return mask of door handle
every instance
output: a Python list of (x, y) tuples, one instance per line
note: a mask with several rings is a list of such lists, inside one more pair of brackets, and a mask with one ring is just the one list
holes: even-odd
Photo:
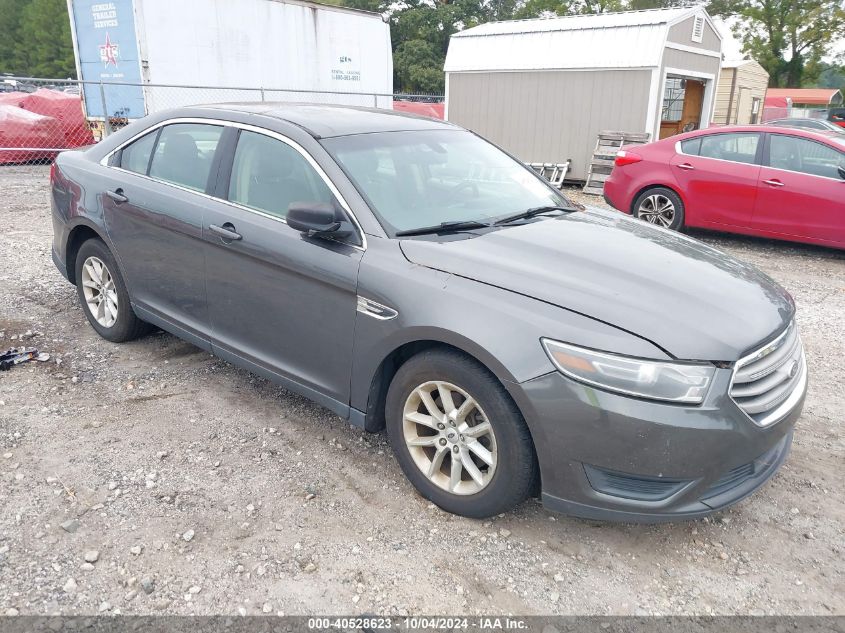
[(694, 166), (688, 163), (684, 163), (676, 165), (678, 168), (684, 170), (695, 170)]
[(120, 204), (128, 202), (128, 197), (125, 196), (122, 188), (119, 188), (114, 191), (105, 191), (106, 195), (113, 200), (116, 204)]
[(763, 183), (775, 187), (781, 187), (786, 186), (782, 182), (776, 179), (771, 179), (767, 180), (764, 180)]
[(226, 222), (223, 226), (213, 225), (209, 225), (209, 230), (225, 241), (230, 242), (240, 240), (242, 239), (242, 235), (236, 232), (233, 224)]

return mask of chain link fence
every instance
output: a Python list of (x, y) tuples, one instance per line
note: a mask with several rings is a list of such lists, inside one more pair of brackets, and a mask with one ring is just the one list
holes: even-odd
[(364, 93), (255, 87), (225, 87), (121, 83), (0, 76), (0, 165), (5, 164), (53, 160), (58, 152), (95, 143), (134, 120), (145, 115), (176, 107), (217, 103), (281, 101), (347, 105), (394, 109), (443, 118), (443, 95), (387, 93)]

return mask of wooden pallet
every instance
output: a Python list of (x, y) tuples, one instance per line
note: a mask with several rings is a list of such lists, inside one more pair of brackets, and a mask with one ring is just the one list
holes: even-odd
[(583, 193), (598, 195), (603, 193), (604, 184), (612, 171), (616, 154), (622, 145), (637, 145), (649, 142), (650, 134), (646, 133), (635, 133), (620, 131), (603, 131), (598, 134), (597, 142), (589, 168), (586, 182), (583, 189)]

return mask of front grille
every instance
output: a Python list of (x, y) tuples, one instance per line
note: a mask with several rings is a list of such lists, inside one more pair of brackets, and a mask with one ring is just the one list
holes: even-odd
[(760, 426), (767, 426), (780, 420), (792, 409), (800, 398), (806, 385), (806, 364), (803, 347), (794, 321), (776, 340), (737, 362), (730, 391), (730, 395), (740, 408)]

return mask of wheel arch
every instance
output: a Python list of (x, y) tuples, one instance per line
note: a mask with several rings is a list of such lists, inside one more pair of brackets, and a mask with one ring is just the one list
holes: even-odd
[(382, 430), (385, 426), (385, 403), (388, 389), (398, 369), (409, 359), (425, 351), (436, 349), (455, 351), (468, 357), (483, 367), (495, 377), (524, 417), (523, 413), (507, 387), (507, 382), (514, 382), (513, 378), (502, 365), (483, 352), (473, 353), (474, 345), (463, 345), (434, 338), (428, 337), (406, 341), (395, 346), (383, 356), (372, 376), (367, 396), (365, 416), (365, 429), (374, 432)]
[(83, 244), (90, 239), (98, 239), (103, 242), (110, 248), (108, 242), (96, 228), (85, 222), (80, 222), (70, 230), (66, 243), (65, 254), (65, 262), (68, 279), (72, 284), (76, 285), (76, 260), (79, 250)]
[(661, 183), (651, 183), (642, 187), (636, 191), (631, 199), (630, 208), (630, 212), (633, 218), (635, 211), (636, 203), (640, 196), (646, 192), (653, 189), (663, 188), (668, 189), (674, 193), (680, 198), (684, 205), (684, 211), (686, 216), (687, 202), (685, 196), (676, 185), (673, 185)]

